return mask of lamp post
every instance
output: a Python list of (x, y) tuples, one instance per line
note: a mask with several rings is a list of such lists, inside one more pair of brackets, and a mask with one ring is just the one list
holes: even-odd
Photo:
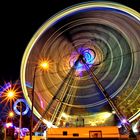
[(5, 128), (4, 133), (4, 140), (8, 139), (7, 138), (7, 134), (6, 136), (7, 131), (7, 127), (11, 127), (11, 126), (13, 122), (12, 123), (8, 123), (8, 119), (11, 118), (9, 119), (13, 119), (14, 115), (14, 112), (13, 111), (9, 111), (8, 114), (8, 115), (6, 119), (6, 124), (4, 128)]
[(32, 88), (32, 92), (31, 95), (32, 93), (32, 98), (31, 103), (32, 101), (31, 110), (31, 115), (30, 122), (31, 120), (30, 125), (30, 140), (32, 140), (32, 136), (33, 122), (33, 115), (34, 101), (34, 97), (35, 87), (36, 77), (36, 73), (38, 68), (42, 70), (47, 70), (49, 68), (49, 64), (48, 61), (43, 59), (44, 60), (40, 60), (38, 64), (35, 65), (33, 76)]
[[(16, 94), (16, 90), (15, 90), (11, 88), (9, 90), (8, 88), (5, 92), (5, 96), (4, 94), (6, 101), (6, 102), (10, 102), (10, 106), (12, 107), (12, 102), (14, 99)], [(4, 134), (4, 140), (8, 139), (7, 138), (6, 134), (7, 128), (7, 124), (9, 117), (11, 120), (14, 116), (14, 112), (11, 110), (10, 112), (9, 110), (6, 120), (6, 124)]]
[(22, 126), (22, 102), (20, 102), (20, 107), (19, 105), (20, 111), (20, 117), (19, 122), (19, 126), (18, 139), (20, 140), (20, 134)]
[(34, 99), (34, 91), (35, 81), (36, 73), (38, 65), (36, 65), (34, 70), (33, 81), (32, 85), (33, 85), (32, 89), (32, 93), (30, 94), (32, 94), (32, 98), (31, 103), (32, 101), (31, 111), (31, 115), (30, 122), (31, 120), (30, 125), (30, 140), (32, 140), (32, 135), (33, 121), (33, 113)]
[(12, 123), (7, 123), (9, 118), (12, 120), (14, 116), (15, 116), (13, 111), (12, 110), (12, 106), (14, 101), (20, 96), (19, 93), (20, 93), (19, 89), (15, 83), (13, 87), (13, 84), (8, 82), (8, 84), (5, 84), (6, 86), (3, 91), (2, 95), (0, 96), (3, 98), (1, 103), (4, 102), (5, 102), (4, 108), (9, 104), (11, 109), (8, 113), (6, 119), (6, 124), (4, 130), (5, 128), (4, 134), (5, 132), (4, 139), (5, 140), (6, 140), (6, 128), (11, 127), (12, 127)]

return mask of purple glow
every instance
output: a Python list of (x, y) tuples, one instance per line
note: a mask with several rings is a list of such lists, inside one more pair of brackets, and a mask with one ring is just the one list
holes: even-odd
[(6, 83), (3, 85), (4, 86), (0, 88), (0, 96), (1, 96), (3, 92), (10, 88), (12, 87), (10, 86), (12, 86), (10, 82)]
[[(84, 56), (83, 57), (84, 62), (85, 61), (89, 68), (92, 67), (93, 63), (94, 65), (95, 57), (95, 52), (92, 50), (88, 48), (79, 48), (77, 52), (75, 51), (71, 54), (70, 59), (70, 66), (73, 67), (79, 56), (80, 55)], [(86, 65), (81, 61), (83, 60), (80, 61), (79, 59), (79, 61), (75, 67), (77, 72), (79, 72), (80, 76), (83, 74), (81, 72), (85, 71), (88, 69), (84, 66)]]
[(122, 120), (122, 124), (124, 124), (128, 122), (126, 121), (128, 120), (124, 119)]
[(29, 129), (27, 128), (23, 128), (19, 129), (19, 127), (15, 127), (15, 133), (17, 133), (17, 135), (20, 131), (20, 136), (22, 137), (26, 135), (26, 133), (30, 132), (29, 131)]
[(41, 96), (38, 94), (38, 95), (40, 102), (41, 108), (44, 109), (44, 104)]

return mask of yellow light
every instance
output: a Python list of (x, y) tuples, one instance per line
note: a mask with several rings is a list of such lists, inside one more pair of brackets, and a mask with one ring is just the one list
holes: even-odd
[[(28, 92), (26, 84), (26, 71), (28, 60), (34, 46), (35, 46), (36, 40), (38, 40), (39, 37), (57, 21), (62, 18), (67, 16), (68, 15), (76, 12), (80, 10), (83, 10), (89, 8), (103, 7), (112, 8), (122, 11), (129, 14), (134, 17), (138, 20), (140, 20), (140, 16), (139, 12), (135, 11), (132, 9), (123, 5), (117, 4), (118, 3), (104, 2), (91, 2), (87, 3), (82, 3), (81, 5), (77, 5), (75, 6), (60, 12), (48, 20), (47, 21), (36, 33), (32, 38), (28, 45), (26, 49), (23, 57), (20, 72), (21, 70), (20, 74), (22, 87), (24, 94), (25, 97), (30, 107), (32, 104), (28, 94)], [(41, 118), (39, 111), (35, 110), (34, 111), (34, 112), (38, 118)], [(44, 119), (44, 123), (46, 121), (48, 121)], [(140, 112), (139, 115), (140, 117)]]
[(116, 114), (116, 113), (113, 109), (112, 114)]
[(3, 108), (5, 108), (8, 103), (10, 103), (10, 107), (12, 107), (12, 102), (13, 102), (22, 95), (20, 95), (21, 91), (22, 90), (18, 90), (21, 88), (17, 85), (19, 84), (17, 84), (18, 82), (17, 80), (17, 83), (16, 83), (12, 84), (12, 82), (10, 82), (11, 86), (10, 88), (6, 89), (3, 93), (1, 97), (2, 99), (0, 103), (6, 102), (5, 103), (5, 104)]
[(112, 114), (108, 112), (105, 112), (103, 115), (104, 120), (105, 119), (109, 118)]
[(11, 90), (10, 89), (7, 93), (7, 97), (9, 98), (13, 98), (15, 94), (15, 91)]
[(14, 113), (15, 112), (11, 111), (8, 113), (8, 117), (10, 117), (10, 118), (14, 117)]
[(65, 118), (66, 119), (69, 117), (66, 113), (62, 112), (61, 117)]
[(45, 70), (48, 70), (49, 66), (49, 61), (45, 59), (40, 59), (38, 63), (39, 69), (47, 71)]
[(41, 62), (40, 67), (42, 67), (44, 69), (48, 69), (49, 67), (49, 66), (48, 62)]

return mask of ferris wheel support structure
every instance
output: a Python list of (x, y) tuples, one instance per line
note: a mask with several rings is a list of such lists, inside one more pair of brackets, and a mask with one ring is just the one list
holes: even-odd
[(59, 88), (53, 97), (52, 100), (51, 100), (43, 113), (43, 114), (40, 119), (33, 128), (32, 132), (36, 132), (41, 124), (43, 120), (43, 119), (50, 108), (53, 103), (56, 98), (57, 100), (57, 97), (59, 94), (63, 86), (69, 77), (71, 73), (73, 73), (74, 70), (75, 72), (75, 67), (78, 63), (81, 58), (80, 55), (78, 58), (71, 69), (69, 71), (67, 75), (61, 84)]
[(128, 121), (126, 119), (126, 123), (122, 123), (124, 118), (125, 118), (118, 109), (112, 100), (109, 95), (104, 88), (94, 73), (90, 68), (86, 62), (83, 56), (84, 55), (80, 55), (80, 60), (82, 61), (86, 68), (87, 73), (88, 72), (95, 83), (106, 99), (111, 107), (115, 112), (115, 113), (121, 122), (125, 129), (125, 132), (128, 133), (129, 133), (130, 127), (130, 125)]
[[(74, 65), (70, 70), (64, 80), (55, 94), (45, 110), (42, 116), (35, 126), (34, 127), (32, 131), (32, 132), (36, 132), (41, 124), (44, 117), (53, 103), (55, 99), (56, 99), (62, 88), (64, 84), (67, 80), (69, 76), (74, 70), (77, 64), (82, 61), (82, 62), (85, 66), (87, 71), (88, 72), (95, 83), (96, 85), (102, 93), (108, 102), (111, 107), (115, 112), (120, 121), (122, 122), (124, 118), (123, 114), (121, 114), (121, 113), (116, 106), (112, 100), (109, 95), (103, 87), (102, 85), (94, 73), (90, 68), (84, 59), (84, 57), (81, 53), (78, 58), (74, 64)], [(128, 121), (126, 122), (128, 123), (122, 123), (122, 125), (123, 125), (125, 129), (125, 133), (129, 133), (129, 131), (130, 125)]]

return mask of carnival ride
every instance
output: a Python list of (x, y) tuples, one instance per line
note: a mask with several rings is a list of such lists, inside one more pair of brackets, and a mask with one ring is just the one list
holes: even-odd
[[(28, 103), (31, 107), (32, 94), (34, 94), (34, 113), (39, 119), (33, 130), (34, 133), (43, 121), (48, 127), (64, 127), (68, 121), (72, 127), (76, 126), (75, 120), (79, 115), (83, 117), (85, 122), (85, 126), (100, 126), (111, 123), (102, 118), (96, 118), (98, 112), (114, 111), (119, 120), (124, 127), (125, 132), (129, 131), (129, 125), (136, 117), (140, 116), (140, 104), (137, 103), (140, 101), (140, 73), (140, 61), (139, 63), (140, 55), (140, 17), (139, 13), (130, 8), (120, 4), (109, 2), (87, 2), (81, 4), (75, 5), (61, 11), (45, 22), (35, 34), (29, 43), (23, 57), (21, 68), (21, 79), (23, 92)], [(47, 71), (40, 71), (36, 66), (39, 59), (44, 59), (44, 58), (48, 60), (49, 64), (49, 69)], [(116, 125), (112, 119), (111, 125)], [(125, 118), (126, 122), (124, 124), (123, 122)], [(34, 87), (34, 92), (32, 93), (33, 89)]]

